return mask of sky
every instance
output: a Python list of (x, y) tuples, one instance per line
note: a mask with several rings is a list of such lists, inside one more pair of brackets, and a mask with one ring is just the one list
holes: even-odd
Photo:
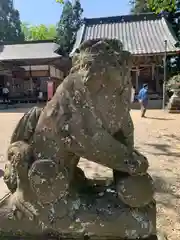
[[(62, 10), (62, 5), (58, 4), (55, 0), (14, 0), (14, 4), (16, 9), (19, 10), (20, 14), (21, 21), (26, 22), (27, 22), (34, 25), (43, 24), (56, 24), (58, 21), (60, 17)], [(91, 18), (95, 17), (112, 16), (128, 14), (130, 9), (129, 0), (81, 0), (81, 4), (84, 10), (83, 17)]]

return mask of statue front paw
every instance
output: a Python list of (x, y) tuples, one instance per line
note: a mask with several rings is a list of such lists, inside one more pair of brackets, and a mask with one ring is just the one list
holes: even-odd
[(127, 166), (128, 164), (128, 169), (129, 169), (128, 173), (131, 175), (142, 175), (146, 174), (147, 170), (148, 170), (149, 164), (147, 158), (142, 154), (138, 151), (136, 150), (134, 150), (132, 154), (129, 158), (130, 159), (125, 159), (124, 161)]
[(38, 160), (33, 163), (29, 171), (28, 176), (30, 183), (30, 185), (33, 191), (36, 195), (39, 200), (42, 204), (49, 204), (55, 201), (59, 198), (65, 196), (67, 193), (68, 186), (69, 183), (66, 169), (62, 169), (60, 172), (56, 163), (50, 160), (46, 160), (44, 159), (42, 160)]
[(154, 190), (153, 181), (149, 174), (145, 174), (147, 175), (139, 176), (130, 176), (122, 178), (117, 179), (116, 182), (116, 187), (118, 195), (121, 201), (131, 207), (143, 207), (149, 204), (153, 199)]

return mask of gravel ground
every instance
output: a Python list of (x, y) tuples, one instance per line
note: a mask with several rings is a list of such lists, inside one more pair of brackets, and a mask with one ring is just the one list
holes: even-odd
[[(152, 175), (155, 182), (158, 218), (157, 221), (158, 228), (163, 231), (168, 235), (168, 240), (175, 240), (180, 239), (180, 184), (180, 165), (179, 161), (180, 155), (180, 115), (173, 114), (172, 115), (160, 110), (149, 110), (147, 113), (147, 118), (143, 119), (140, 118), (140, 112), (137, 110), (132, 110), (132, 117), (134, 121), (135, 129), (135, 146), (148, 158), (150, 165), (149, 171)], [(0, 112), (0, 184), (1, 188), (0, 197), (1, 199), (8, 191), (2, 180), (5, 158), (5, 154), (11, 134), (17, 122), (27, 109), (12, 109), (8, 110), (4, 110)], [(96, 177), (111, 176), (111, 170), (108, 169), (82, 159), (79, 165), (86, 171), (86, 175), (90, 177)]]
[(156, 189), (156, 193), (157, 209), (158, 215), (157, 224), (158, 228), (166, 232), (169, 240), (175, 240), (180, 239), (180, 162), (179, 164), (180, 156), (180, 115), (172, 115), (162, 111), (154, 110), (147, 112), (147, 119), (140, 119), (138, 111), (133, 111), (132, 114), (135, 126), (135, 140), (137, 148), (148, 158), (150, 165), (150, 172), (154, 179)]

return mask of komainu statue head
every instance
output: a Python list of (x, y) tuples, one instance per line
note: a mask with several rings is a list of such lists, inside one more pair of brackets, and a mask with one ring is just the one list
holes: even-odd
[(100, 40), (91, 40), (84, 42), (76, 52), (73, 58), (71, 73), (80, 73), (83, 77), (84, 84), (88, 89), (95, 107), (100, 116), (99, 116), (102, 121), (104, 126), (112, 133), (116, 132), (120, 128), (121, 124), (121, 120), (124, 115), (128, 114), (130, 106), (131, 82), (130, 72), (131, 68), (131, 57), (130, 53), (124, 50), (121, 42), (115, 39), (113, 40), (104, 39), (104, 40), (98, 39)]
[[(82, 43), (80, 47), (76, 52), (73, 58), (73, 67), (71, 71), (72, 72), (80, 70), (86, 72), (86, 84), (92, 87), (92, 84), (96, 88), (94, 94), (101, 88), (101, 85), (106, 85), (110, 86), (110, 85), (114, 88), (120, 88), (121, 90), (125, 87), (130, 83), (130, 78), (128, 75), (129, 70), (131, 66), (131, 60), (129, 52), (123, 50), (122, 44), (119, 40), (113, 39), (115, 40), (110, 40), (106, 39), (102, 40), (89, 40)], [(96, 79), (96, 85), (93, 80), (93, 79)]]

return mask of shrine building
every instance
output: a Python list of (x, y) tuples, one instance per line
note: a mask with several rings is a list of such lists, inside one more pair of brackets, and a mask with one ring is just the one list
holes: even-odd
[(13, 101), (24, 102), (28, 102), (32, 101), (36, 102), (38, 92), (42, 92), (42, 97), (46, 102), (47, 98), (48, 84), (51, 83), (53, 93), (57, 86), (62, 82), (68, 71), (71, 65), (70, 57), (64, 57), (61, 53), (60, 46), (52, 41), (28, 41), (22, 43), (16, 44), (4, 43), (0, 43), (0, 98), (2, 101), (2, 90), (3, 86), (7, 85), (9, 89), (9, 98)]
[(125, 50), (129, 51), (132, 55), (133, 66), (131, 70), (132, 79), (132, 83), (137, 92), (142, 87), (143, 83), (148, 83), (150, 93), (162, 96), (162, 86), (164, 77), (163, 68), (163, 61), (165, 53), (169, 56), (174, 56), (178, 53), (180, 49), (176, 47), (178, 41), (169, 22), (167, 21), (165, 16), (152, 13), (144, 13), (146, 14), (118, 16), (97, 18), (85, 18), (82, 25), (77, 34), (75, 45), (71, 53), (71, 57), (76, 49), (86, 40), (103, 38), (112, 39), (119, 39), (122, 43)]

